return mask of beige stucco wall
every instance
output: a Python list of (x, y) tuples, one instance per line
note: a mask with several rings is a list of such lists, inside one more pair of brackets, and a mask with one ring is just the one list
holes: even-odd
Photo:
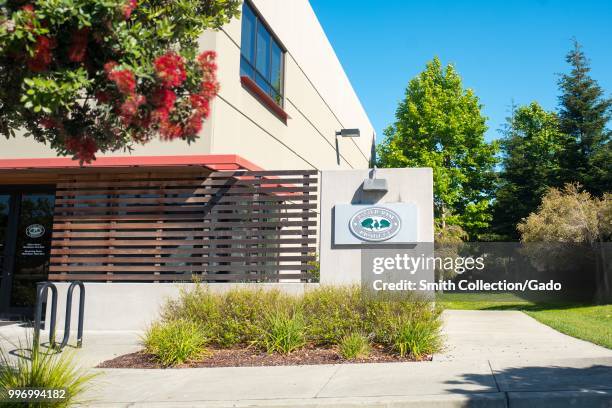
[[(387, 179), (388, 191), (383, 193), (362, 191), (363, 180), (371, 176), (371, 172), (367, 170), (339, 171), (322, 171), (320, 181), (321, 185), (320, 222), (319, 236), (320, 248), (320, 268), (321, 284), (348, 284), (359, 283), (361, 279), (361, 249), (365, 247), (373, 248), (372, 244), (354, 245), (335, 245), (333, 240), (334, 222), (333, 207), (338, 204), (361, 204), (412, 203), (417, 206), (418, 220), (416, 227), (417, 243), (433, 243), (434, 239), (433, 190), (433, 177), (431, 168), (385, 168), (376, 170), (376, 178)], [(385, 247), (384, 243), (378, 244), (380, 248)]]
[[(107, 156), (140, 155), (237, 154), (266, 169), (284, 169), (315, 168), (320, 169), (367, 168), (374, 131), (364, 110), (313, 11), (307, 0), (253, 0), (254, 5), (286, 48), (284, 77), (285, 93), (284, 109), (289, 116), (286, 125), (241, 85), (239, 73), (240, 61), (241, 20), (234, 20), (216, 32), (207, 32), (201, 37), (200, 45), (202, 49), (215, 49), (218, 54), (218, 75), (222, 90), (213, 104), (211, 116), (204, 127), (200, 138), (192, 146), (182, 141), (166, 142), (155, 140), (143, 146), (135, 146), (132, 152), (116, 152)], [(0, 158), (54, 157), (55, 153), (45, 146), (22, 137), (10, 140), (0, 139)], [(340, 165), (337, 161), (335, 131), (343, 128), (360, 128), (362, 137), (355, 139), (339, 139)]]

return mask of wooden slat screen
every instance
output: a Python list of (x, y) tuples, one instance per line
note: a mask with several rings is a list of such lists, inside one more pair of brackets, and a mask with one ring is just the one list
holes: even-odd
[(49, 280), (169, 282), (194, 280), (232, 282), (273, 282), (285, 279), (311, 281), (316, 249), (317, 213), (317, 170), (287, 171), (230, 171), (214, 172), (186, 169), (182, 171), (135, 172), (62, 175), (57, 184)]

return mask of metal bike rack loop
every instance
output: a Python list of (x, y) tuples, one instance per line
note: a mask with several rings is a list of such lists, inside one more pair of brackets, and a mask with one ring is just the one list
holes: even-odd
[(42, 315), (43, 294), (51, 288), (51, 309), (49, 331), (49, 343), (53, 346), (55, 342), (56, 316), (57, 308), (57, 288), (52, 282), (44, 282), (37, 285), (34, 330), (34, 346), (36, 349), (39, 344)]
[(49, 343), (51, 347), (60, 351), (67, 345), (69, 340), (71, 323), (72, 303), (74, 289), (79, 286), (79, 304), (77, 334), (77, 348), (82, 347), (84, 314), (85, 296), (85, 289), (84, 284), (80, 281), (73, 281), (70, 285), (67, 291), (64, 333), (62, 341), (56, 348), (55, 338), (57, 305), (57, 287), (51, 282), (40, 283), (37, 288), (37, 293), (34, 329), (34, 338), (35, 346), (39, 345), (40, 332), (42, 317), (42, 305), (43, 295), (50, 287), (52, 294), (50, 320)]
[(74, 288), (78, 286), (79, 288), (79, 307), (78, 316), (77, 339), (77, 348), (82, 347), (83, 327), (85, 295), (85, 289), (84, 284), (80, 281), (73, 281), (69, 287), (67, 293), (64, 335), (64, 336), (59, 348), (61, 351), (67, 344), (69, 339), (70, 333), (71, 318), (72, 300)]

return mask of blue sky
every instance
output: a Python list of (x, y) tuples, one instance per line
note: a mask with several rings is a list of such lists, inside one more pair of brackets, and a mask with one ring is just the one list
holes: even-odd
[(472, 88), (484, 106), (483, 113), (489, 118), (487, 140), (499, 137), (498, 130), (503, 123), (513, 99), (518, 104), (526, 104), (535, 100), (551, 111), (557, 107), (557, 73), (569, 71), (564, 58), (571, 45), (571, 38), (576, 37), (583, 45), (592, 67), (592, 75), (604, 89), (608, 95), (612, 94), (612, 0), (551, 0), (427, 1), (387, 0), (383, 2), (359, 0), (309, 0), (372, 122), (380, 140), (384, 128), (393, 122), (395, 110), (409, 80), (419, 73), (434, 55), (438, 55), (444, 64), (453, 63), (464, 80), (464, 86)]

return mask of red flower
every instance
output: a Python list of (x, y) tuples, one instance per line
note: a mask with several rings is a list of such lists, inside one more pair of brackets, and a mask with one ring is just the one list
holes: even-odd
[(142, 95), (134, 94), (130, 95), (120, 107), (120, 115), (124, 124), (129, 125), (132, 121), (133, 117), (137, 115), (139, 107), (146, 102), (146, 98)]
[(123, 13), (126, 20), (130, 18), (133, 11), (137, 6), (137, 0), (127, 0), (123, 8)]
[(28, 61), (27, 64), (29, 69), (35, 72), (40, 72), (46, 70), (53, 58), (51, 51), (56, 45), (54, 40), (44, 36), (38, 36), (35, 49), (34, 54)]
[(164, 140), (171, 140), (183, 137), (183, 130), (181, 126), (175, 123), (168, 121), (160, 123), (159, 130), (160, 134)]
[(163, 108), (160, 108), (153, 111), (151, 119), (155, 122), (161, 124), (168, 121), (169, 117), (169, 111)]
[(197, 57), (198, 62), (202, 65), (206, 65), (215, 60), (217, 55), (215, 51), (212, 50), (208, 50), (203, 52)]
[(203, 117), (198, 112), (190, 117), (185, 127), (184, 131), (185, 135), (197, 135), (200, 131), (202, 127)]
[(76, 157), (82, 162), (90, 162), (95, 159), (95, 154), (98, 149), (97, 143), (92, 138), (86, 137), (78, 138), (80, 137), (69, 137), (65, 142), (66, 150), (71, 153)]
[[(136, 84), (134, 73), (128, 69), (121, 70), (113, 70), (108, 73), (108, 79), (114, 82), (121, 93), (128, 95), (133, 94), (135, 90)], [(106, 63), (105, 68), (110, 64)]]
[(153, 95), (153, 100), (154, 105), (165, 110), (169, 112), (173, 109), (176, 98), (176, 94), (172, 90), (165, 88), (159, 88)]
[(119, 64), (115, 61), (112, 61), (112, 60), (104, 64), (104, 69), (107, 74), (107, 75)]
[(23, 6), (22, 5), (21, 9), (26, 12), (30, 13), (34, 13), (34, 6), (31, 4), (27, 4)]
[(89, 28), (85, 27), (85, 28), (80, 29), (73, 32), (70, 48), (68, 52), (68, 57), (70, 61), (75, 62), (80, 62), (84, 60), (86, 54), (88, 39), (89, 32)]
[(217, 94), (219, 89), (219, 84), (215, 81), (204, 81), (201, 85), (200, 95), (201, 95), (205, 98), (210, 99), (214, 98)]
[(211, 80), (215, 80), (215, 74), (217, 69), (217, 65), (215, 61), (217, 55), (215, 51), (208, 50), (202, 53), (196, 58), (201, 68), (204, 72), (204, 76)]
[(196, 110), (199, 115), (205, 118), (208, 117), (210, 108), (210, 100), (207, 98), (199, 94), (190, 94), (190, 100), (192, 108)]
[(155, 69), (159, 78), (161, 79), (164, 86), (167, 87), (174, 87), (179, 86), (186, 80), (186, 75), (183, 58), (175, 53), (169, 52), (157, 58), (154, 62)]

